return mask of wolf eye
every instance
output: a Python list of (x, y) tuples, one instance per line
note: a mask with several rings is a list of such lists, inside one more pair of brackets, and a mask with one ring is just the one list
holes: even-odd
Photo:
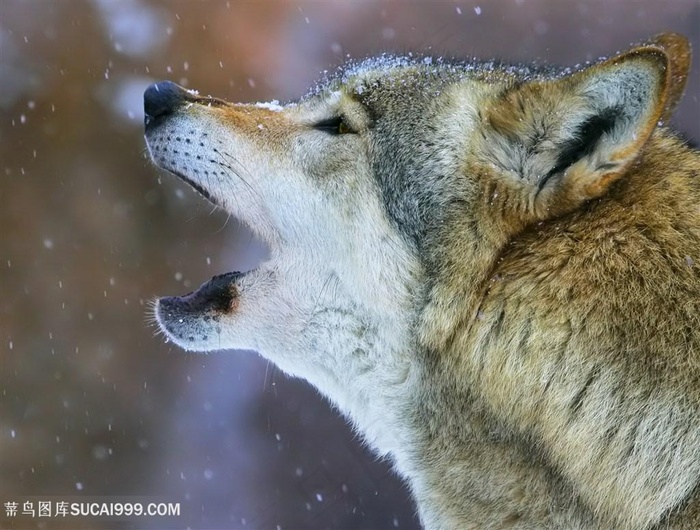
[(338, 135), (351, 133), (355, 133), (346, 122), (343, 116), (339, 116), (320, 121), (313, 126), (317, 130), (325, 132), (329, 134)]

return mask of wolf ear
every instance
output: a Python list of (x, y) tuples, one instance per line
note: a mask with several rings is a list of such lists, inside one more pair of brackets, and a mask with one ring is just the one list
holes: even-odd
[(690, 49), (686, 38), (673, 34), (663, 34), (649, 42), (586, 69), (553, 81), (531, 81), (507, 91), (483, 116), (494, 135), (485, 135), (482, 145), (489, 154), (489, 161), (517, 175), (527, 194), (528, 209), (538, 219), (543, 219), (575, 209), (587, 200), (602, 196), (613, 182), (619, 179), (637, 158), (657, 125), (668, 119), (683, 93), (690, 61)]

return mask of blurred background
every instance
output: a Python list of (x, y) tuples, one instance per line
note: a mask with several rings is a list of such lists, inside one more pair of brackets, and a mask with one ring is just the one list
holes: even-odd
[[(216, 273), (253, 267), (265, 252), (247, 231), (171, 176), (160, 173), (147, 161), (142, 133), (142, 92), (151, 81), (166, 79), (233, 101), (289, 100), (300, 96), (321, 76), (346, 60), (384, 51), (420, 51), (446, 56), (494, 58), (572, 65), (614, 52), (667, 29), (686, 34), (700, 52), (700, 1), (600, 1), (531, 0), (410, 2), (330, 1), (325, 2), (96, 0), (92, 1), (1, 1), (0, 6), (0, 505), (0, 528), (418, 529), (409, 494), (385, 462), (377, 462), (334, 410), (305, 382), (290, 379), (253, 352), (185, 353), (159, 338), (145, 317), (153, 295), (184, 294)], [(108, 500), (122, 495), (181, 502), (181, 517), (114, 521), (21, 516), (26, 499), (74, 500), (85, 496)], [(696, 53), (688, 89), (673, 124), (694, 142), (700, 137), (700, 70)], [(20, 502), (18, 517), (6, 517), (5, 502)]]

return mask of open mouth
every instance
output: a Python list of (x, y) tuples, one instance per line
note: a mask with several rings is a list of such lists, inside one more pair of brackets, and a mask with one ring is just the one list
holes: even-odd
[[(188, 350), (198, 350), (211, 349), (210, 344), (217, 344), (220, 339), (222, 319), (235, 314), (238, 308), (243, 279), (260, 265), (264, 258), (263, 244), (251, 235), (254, 241), (251, 249), (251, 239), (241, 238), (232, 243), (234, 247), (239, 243), (241, 248), (231, 253), (237, 256), (247, 258), (248, 264), (237, 263), (248, 266), (246, 272), (236, 271), (228, 272), (214, 276), (194, 290), (184, 295), (158, 297), (153, 307), (153, 315), (160, 328), (173, 342)], [(168, 169), (168, 171), (184, 181), (213, 204), (218, 206), (210, 193), (183, 174)]]
[[(216, 338), (221, 332), (220, 322), (223, 317), (233, 314), (237, 309), (241, 286), (239, 281), (249, 273), (247, 272), (234, 271), (214, 276), (192, 292), (179, 296), (158, 297), (154, 305), (154, 317), (160, 328), (171, 340), (185, 349), (194, 350), (209, 349), (209, 344), (217, 342)], [(209, 191), (182, 172), (160, 164), (158, 159), (153, 157), (155, 163), (188, 184), (197, 192), (215, 206), (220, 206), (214, 197)], [(247, 249), (241, 249), (242, 254)]]
[[(212, 145), (206, 126), (197, 121), (187, 110), (198, 104), (208, 105), (213, 98), (203, 98), (167, 80), (150, 86), (144, 94), (145, 132), (146, 141), (151, 159), (156, 165), (181, 179), (215, 206), (223, 206), (216, 193), (226, 189), (229, 185), (221, 163), (216, 160), (217, 148)], [(242, 287), (241, 282), (248, 273), (230, 272), (213, 277), (194, 291), (185, 295), (158, 298), (154, 306), (154, 316), (160, 327), (174, 342), (187, 349), (194, 350), (210, 349), (215, 337), (221, 333), (220, 320), (236, 312)], [(251, 253), (247, 247), (239, 255)]]
[[(187, 349), (193, 350), (208, 349), (208, 345), (216, 341), (221, 331), (220, 322), (225, 317), (236, 313), (242, 286), (242, 280), (249, 274), (255, 271), (264, 259), (267, 252), (266, 244), (251, 234), (250, 238), (237, 238), (230, 244), (235, 248), (230, 252), (240, 260), (236, 265), (247, 272), (234, 271), (216, 275), (191, 292), (178, 296), (168, 296), (157, 298), (154, 307), (154, 317), (162, 331), (175, 343)], [(163, 168), (191, 186), (196, 191), (215, 206), (220, 206), (210, 192), (182, 173), (168, 168)]]

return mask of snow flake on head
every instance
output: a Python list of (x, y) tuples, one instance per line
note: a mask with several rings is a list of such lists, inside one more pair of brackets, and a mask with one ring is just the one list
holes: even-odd
[(274, 100), (270, 102), (258, 102), (253, 105), (258, 108), (263, 108), (275, 112), (281, 112), (284, 108), (278, 100)]
[(405, 68), (417, 64), (412, 54), (404, 56), (399, 56), (388, 54), (381, 54), (381, 55), (364, 59), (360, 61), (348, 61), (345, 65), (340, 68), (341, 79), (344, 82), (351, 78), (364, 75), (375, 71), (385, 73), (397, 68)]
[[(525, 82), (530, 81), (557, 78), (566, 73), (561, 69), (546, 65), (510, 64), (495, 60), (448, 58), (426, 54), (415, 54), (410, 52), (404, 55), (395, 55), (387, 53), (359, 60), (349, 59), (334, 72), (329, 74), (325, 69), (320, 80), (301, 100), (340, 90), (342, 86), (350, 86), (359, 96), (375, 87), (383, 80), (390, 80), (394, 77), (404, 83), (415, 81), (429, 82), (437, 79), (452, 82), (468, 78), (476, 78), (488, 82), (500, 82), (515, 78)], [(416, 75), (412, 77), (407, 70), (411, 70)]]

